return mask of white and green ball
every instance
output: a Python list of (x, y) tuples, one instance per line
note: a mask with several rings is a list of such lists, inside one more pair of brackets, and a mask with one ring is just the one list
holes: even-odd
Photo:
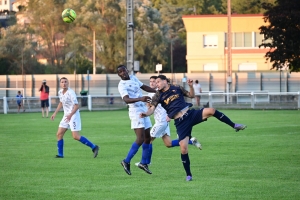
[(72, 23), (76, 18), (76, 12), (73, 10), (69, 8), (65, 9), (62, 13), (62, 18), (64, 22), (68, 23)]

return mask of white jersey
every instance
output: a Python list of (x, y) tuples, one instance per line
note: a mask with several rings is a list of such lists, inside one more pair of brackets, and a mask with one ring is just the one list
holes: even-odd
[(200, 95), (201, 87), (202, 86), (198, 83), (199, 84), (193, 84), (194, 91), (195, 95)]
[[(153, 116), (154, 114), (155, 123), (164, 122), (166, 121), (167, 115), (166, 110), (162, 107), (160, 103), (159, 103), (155, 109), (154, 112)], [(148, 96), (152, 98), (155, 94), (156, 93), (148, 93)]]
[[(130, 80), (121, 80), (118, 85), (118, 89), (120, 94), (122, 98), (127, 95), (130, 97), (128, 98), (139, 98), (143, 96), (143, 95), (140, 88), (143, 84), (142, 82), (137, 79), (134, 75), (130, 75)], [(145, 103), (141, 101), (139, 101), (134, 103), (128, 104), (129, 106), (129, 110), (131, 109), (143, 112), (146, 112), (147, 109)]]
[[(72, 89), (68, 88), (68, 89), (63, 95), (63, 89), (61, 89), (58, 93), (59, 98), (62, 103), (64, 112), (64, 115), (70, 114), (71, 113), (73, 109), (75, 104), (79, 104), (78, 103), (77, 97), (75, 93)], [(78, 109), (75, 114), (78, 113), (79, 113), (79, 109)]]

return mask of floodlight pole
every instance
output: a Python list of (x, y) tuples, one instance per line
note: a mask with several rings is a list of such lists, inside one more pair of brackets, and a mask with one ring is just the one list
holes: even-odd
[(127, 34), (126, 43), (127, 41), (126, 50), (126, 55), (127, 69), (129, 70), (130, 74), (134, 74), (134, 27), (133, 14), (134, 10), (133, 5), (133, 0), (126, 0), (126, 22)]
[(93, 30), (93, 73), (95, 76), (96, 72), (96, 57), (95, 54), (96, 56), (95, 50), (96, 52), (95, 44), (96, 40), (95, 42), (95, 30)]
[[(231, 25), (231, 0), (227, 0), (227, 15), (228, 23), (227, 40), (227, 48), (228, 46), (227, 53), (227, 63), (228, 61), (227, 68), (227, 82), (226, 93), (227, 93), (231, 92), (230, 91), (232, 80), (232, 57), (231, 53), (232, 45)], [(227, 94), (227, 103), (229, 103), (229, 95)]]

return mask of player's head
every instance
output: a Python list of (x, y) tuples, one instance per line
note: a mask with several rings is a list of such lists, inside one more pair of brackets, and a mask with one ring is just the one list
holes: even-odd
[(198, 84), (199, 83), (198, 80), (195, 80), (195, 83)]
[(69, 87), (69, 83), (67, 78), (66, 77), (62, 77), (61, 79), (60, 77), (60, 84), (61, 88), (66, 89)]
[(130, 79), (129, 74), (127, 67), (123, 65), (119, 65), (117, 68), (117, 73), (119, 77), (123, 80), (128, 80)]
[(152, 76), (151, 75), (150, 80), (149, 86), (154, 89), (156, 89), (157, 88), (156, 83), (157, 76)]
[(18, 91), (18, 94), (21, 94), (21, 91)]
[(164, 75), (159, 75), (158, 77), (157, 75), (156, 84), (158, 90), (163, 90), (169, 86), (169, 82), (170, 82), (168, 78)]

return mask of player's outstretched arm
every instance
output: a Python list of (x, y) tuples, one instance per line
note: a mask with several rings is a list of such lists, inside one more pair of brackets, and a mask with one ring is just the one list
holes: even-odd
[(153, 114), (155, 109), (155, 106), (151, 105), (152, 106), (148, 108), (147, 112), (143, 113), (140, 113), (140, 117), (143, 118), (149, 116)]
[(57, 113), (62, 107), (62, 103), (60, 102), (57, 107), (55, 111), (52, 115), (50, 119), (53, 120), (54, 120)]
[(156, 91), (156, 90), (146, 85), (142, 85), (140, 88), (145, 91), (151, 93), (155, 93)]
[(127, 95), (123, 97), (124, 102), (128, 104), (133, 103), (140, 101), (144, 102), (148, 102), (152, 99), (148, 96), (145, 96), (137, 98), (130, 98), (129, 95)]
[(189, 91), (185, 90), (181, 85), (180, 88), (184, 94), (184, 96), (191, 98), (194, 98), (195, 96), (195, 94), (193, 86), (193, 80), (189, 79), (188, 80), (187, 82), (189, 86)]

